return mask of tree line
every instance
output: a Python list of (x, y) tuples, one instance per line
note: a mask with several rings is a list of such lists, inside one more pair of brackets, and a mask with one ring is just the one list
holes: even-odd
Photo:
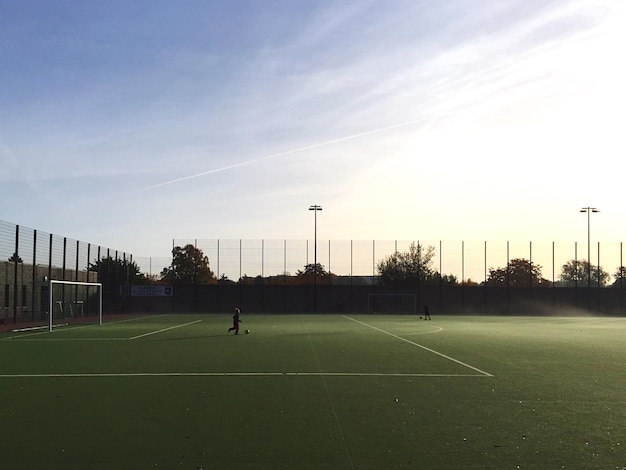
[[(613, 275), (614, 282), (610, 283), (611, 275), (601, 267), (592, 264), (585, 260), (568, 260), (561, 268), (558, 280), (554, 282), (542, 277), (542, 266), (524, 258), (514, 258), (505, 267), (489, 268), (489, 274), (486, 280), (479, 283), (470, 279), (461, 281), (454, 274), (444, 274), (437, 271), (434, 261), (436, 252), (434, 246), (412, 243), (406, 251), (397, 251), (378, 262), (376, 266), (378, 277), (375, 281), (382, 285), (405, 286), (420, 284), (427, 285), (474, 285), (525, 287), (580, 286), (623, 287), (623, 280), (626, 276), (626, 268), (622, 266), (618, 267)], [(327, 271), (321, 263), (306, 265), (294, 275), (284, 274), (265, 277), (244, 275), (237, 281), (232, 280), (223, 275), (218, 278), (210, 267), (209, 259), (199, 247), (189, 244), (182, 247), (177, 246), (172, 249), (172, 263), (155, 276), (142, 273), (136, 263), (121, 259), (103, 258), (90, 265), (90, 270), (98, 272), (100, 280), (120, 283), (124, 279), (133, 284), (159, 283), (178, 284), (262, 284), (266, 285), (303, 284), (312, 283), (315, 278), (330, 283), (339, 276)]]
[[(605, 287), (609, 285), (611, 276), (602, 267), (591, 264), (586, 260), (568, 260), (561, 268), (558, 280), (554, 282), (542, 277), (542, 266), (527, 259), (521, 258), (514, 258), (505, 267), (489, 268), (489, 274), (486, 280), (479, 283), (469, 280), (462, 282), (466, 285), (506, 286), (517, 287), (547, 287), (558, 286), (565, 287), (584, 286), (588, 285)], [(435, 284), (442, 283), (451, 285), (460, 284), (456, 276), (439, 273), (434, 266), (435, 247), (412, 243), (407, 251), (394, 253), (378, 263), (377, 267), (382, 284), (413, 284), (419, 282), (425, 284)], [(624, 278), (626, 278), (626, 269), (622, 265), (616, 269), (611, 287), (622, 287)]]

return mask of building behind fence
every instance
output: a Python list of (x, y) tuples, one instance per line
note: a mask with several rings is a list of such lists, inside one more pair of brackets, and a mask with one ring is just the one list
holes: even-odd
[[(132, 261), (132, 255), (127, 253), (88, 243), (0, 221), (0, 323), (18, 323), (41, 322), (48, 318), (48, 279), (78, 282), (98, 282), (108, 274), (91, 270), (90, 266), (97, 265), (98, 260), (108, 258)], [(129, 307), (127, 298), (119, 293), (118, 285), (128, 284), (128, 278), (118, 274), (115, 280), (115, 285), (104, 286), (104, 310), (109, 311), (127, 311)], [(61, 302), (71, 302), (72, 289), (68, 289), (62, 293), (68, 299), (60, 299)]]
[[(13, 323), (40, 321), (48, 316), (47, 279), (86, 282), (107, 282), (104, 286), (104, 313), (177, 312), (230, 312), (235, 305), (247, 312), (297, 313), (302, 312), (338, 313), (417, 313), (428, 303), (432, 313), (471, 314), (569, 314), (573, 312), (623, 315), (625, 311), (623, 268), (623, 244), (619, 242), (588, 243), (568, 242), (427, 241), (368, 241), (352, 240), (332, 241), (288, 240), (173, 240), (172, 247), (190, 245), (202, 250), (218, 280), (209, 285), (179, 284), (165, 287), (160, 280), (160, 273), (171, 265), (172, 257), (135, 257), (128, 253), (35, 230), (0, 221), (0, 322)], [(439, 281), (398, 285), (380, 284), (378, 263), (395, 253), (407, 251), (412, 243), (434, 248), (433, 269), (440, 274)], [(549, 281), (549, 287), (530, 284), (521, 287), (509, 285), (491, 286), (486, 282), (492, 269), (506, 268), (514, 259), (525, 259), (541, 267), (541, 276)], [(562, 266), (571, 261), (586, 261), (612, 275), (608, 284), (564, 284), (559, 282)], [(112, 276), (92, 269), (103, 258), (135, 264), (145, 276), (136, 280), (122, 273)], [(305, 278), (304, 282), (293, 282), (305, 268), (316, 262), (333, 276)], [(444, 276), (453, 276), (457, 283), (444, 282)], [(143, 282), (142, 288), (133, 289), (132, 282)]]

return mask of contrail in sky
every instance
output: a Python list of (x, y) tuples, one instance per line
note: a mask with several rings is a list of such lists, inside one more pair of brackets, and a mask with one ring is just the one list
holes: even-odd
[(445, 115), (451, 114), (449, 111), (438, 116), (409, 121), (380, 128), (322, 142), (281, 152), (242, 162), (217, 168), (194, 174), (178, 178), (153, 185), (144, 188), (140, 191), (145, 191), (180, 182), (244, 166), (267, 160), (285, 156), (296, 153), (314, 149), (346, 141), (378, 133), (398, 128), (411, 126), (425, 122), (432, 121)]

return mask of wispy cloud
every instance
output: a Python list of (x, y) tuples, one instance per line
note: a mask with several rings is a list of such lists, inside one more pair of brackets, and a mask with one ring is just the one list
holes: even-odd
[(283, 157), (340, 143), (345, 142), (362, 137), (369, 136), (391, 130), (405, 127), (414, 126), (435, 120), (450, 115), (451, 111), (444, 115), (432, 117), (399, 123), (351, 135), (333, 139), (322, 142), (288, 150), (281, 152), (221, 167), (174, 179), (143, 188), (142, 191), (148, 190), (197, 178), (204, 176), (229, 170), (276, 158)]
[[(525, 0), (477, 4), (473, 1), (419, 2), (404, 0), (385, 4), (377, 1), (317, 2), (295, 6), (258, 3), (207, 5), (198, 3), (184, 11), (174, 6), (143, 3), (97, 10), (75, 9), (71, 24), (62, 14), (46, 18), (46, 11), (30, 13), (23, 8), (0, 20), (0, 51), (14, 54), (0, 73), (0, 180), (31, 182), (27, 195), (53, 194), (58, 205), (76, 203), (76, 186), (90, 203), (110, 207), (127, 232), (139, 227), (167, 240), (171, 235), (161, 220), (166, 206), (178, 232), (212, 234), (216, 227), (227, 227), (240, 237), (262, 229), (245, 215), (263, 210), (270, 227), (280, 227), (293, 207), (328, 199), (334, 209), (323, 212), (326, 223), (345, 238), (395, 232), (398, 238), (426, 227), (446, 231), (445, 237), (466, 237), (449, 221), (462, 216), (467, 204), (484, 204), (490, 189), (506, 183), (513, 190), (487, 201), (495, 209), (559, 199), (568, 186), (554, 175), (572, 179), (576, 172), (563, 161), (583, 161), (590, 152), (600, 168), (625, 149), (619, 126), (626, 76), (620, 57), (626, 18), (623, 4), (606, 0)], [(599, 174), (595, 166), (587, 171), (603, 184), (588, 184), (586, 193), (599, 193), (615, 182), (617, 172)], [(519, 226), (524, 217), (512, 215), (496, 224), (480, 223), (487, 231)], [(380, 210), (373, 218), (358, 215), (364, 201)], [(419, 223), (402, 215), (414, 211), (417, 203), (425, 213)], [(37, 220), (40, 208), (28, 203), (21, 212)], [(299, 219), (282, 229), (285, 237), (301, 229)], [(540, 190), (520, 194), (531, 180)], [(205, 220), (194, 215), (212, 206)]]

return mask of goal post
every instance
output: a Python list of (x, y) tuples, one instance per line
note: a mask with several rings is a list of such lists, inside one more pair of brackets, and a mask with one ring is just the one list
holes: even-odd
[(48, 329), (50, 333), (53, 329), (55, 320), (63, 324), (97, 322), (97, 324), (102, 325), (102, 283), (54, 280), (50, 280), (48, 289), (49, 293), (48, 304)]
[(368, 313), (376, 313), (383, 314), (387, 313), (408, 314), (416, 314), (416, 294), (408, 294), (368, 293)]

